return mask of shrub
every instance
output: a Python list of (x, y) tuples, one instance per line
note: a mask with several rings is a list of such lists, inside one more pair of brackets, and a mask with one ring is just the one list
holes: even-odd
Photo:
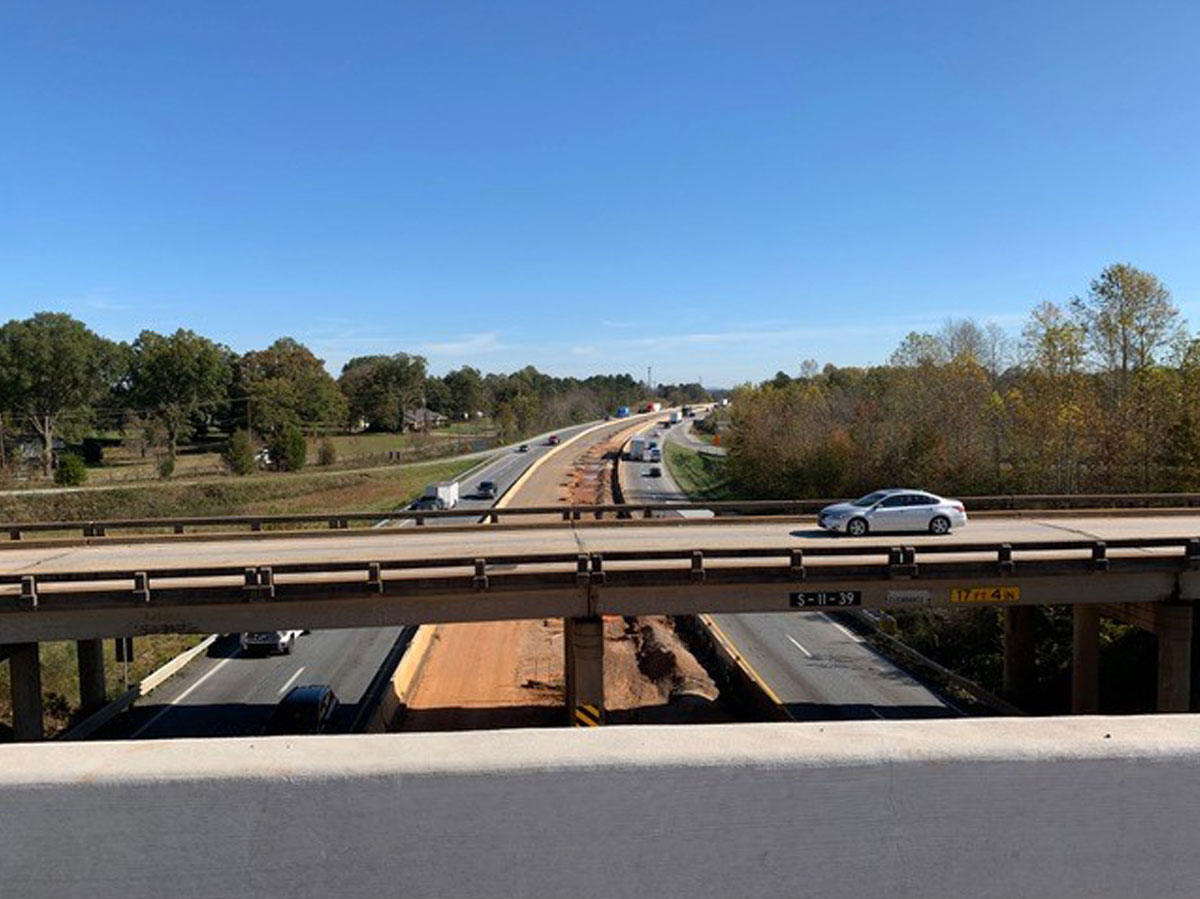
[(336, 445), (330, 438), (326, 438), (320, 441), (318, 448), (318, 455), (317, 460), (319, 465), (324, 466), (329, 466), (334, 464), (337, 459), (337, 450)]
[(88, 473), (87, 468), (82, 458), (74, 454), (65, 454), (60, 457), (57, 469), (54, 474), (55, 483), (62, 486), (80, 486), (87, 481)]
[(176, 460), (173, 454), (168, 453), (158, 462), (158, 473), (161, 479), (169, 479), (173, 474), (175, 467)]
[(255, 450), (249, 434), (245, 429), (239, 429), (232, 434), (225, 447), (222, 454), (224, 460), (233, 474), (239, 476), (243, 476), (253, 473), (256, 467)]
[(272, 460), (279, 469), (285, 471), (298, 471), (302, 469), (305, 463), (307, 455), (307, 442), (300, 428), (295, 425), (284, 425), (272, 439), (269, 449)]

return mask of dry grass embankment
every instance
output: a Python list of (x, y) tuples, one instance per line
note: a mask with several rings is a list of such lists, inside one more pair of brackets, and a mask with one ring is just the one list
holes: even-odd
[[(480, 460), (454, 460), (331, 475), (275, 474), (268, 477), (224, 480), (214, 484), (178, 485), (170, 484), (54, 494), (34, 492), (0, 497), (0, 518), (6, 521), (71, 520), (135, 517), (161, 517), (350, 511), (391, 511), (415, 498), (429, 482), (457, 477)], [(79, 691), (75, 643), (55, 642), (40, 645), (46, 732), (57, 735), (78, 717)], [(130, 682), (135, 682), (200, 640), (203, 636), (166, 634), (135, 638), (135, 660), (130, 667)], [(0, 741), (11, 724), (11, 702), (8, 665), (0, 662)], [(122, 691), (122, 666), (115, 662), (113, 642), (105, 644), (109, 696), (116, 696)]]

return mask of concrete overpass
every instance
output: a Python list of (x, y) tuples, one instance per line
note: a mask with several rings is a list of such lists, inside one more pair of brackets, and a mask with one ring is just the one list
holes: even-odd
[(5, 895), (44, 899), (90, 895), (125, 899), (290, 897), (312, 899), (346, 896), (619, 899), (650, 896), (850, 899), (921, 896), (925, 899), (1002, 899), (1054, 897), (1193, 899), (1200, 877), (1195, 828), (1200, 798), (1200, 720), (1195, 715), (691, 726), (361, 736), (0, 746), (0, 881)]
[[(985, 520), (947, 538), (910, 535), (853, 540), (832, 538), (797, 521), (645, 520), (402, 530), (389, 533), (334, 531), (266, 540), (229, 539), (195, 542), (164, 537), (155, 542), (46, 548), (13, 546), (0, 554), (0, 643), (10, 644), (14, 705), (22, 722), (32, 719), (38, 642), (163, 632), (225, 632), (300, 627), (316, 629), (546, 617), (571, 619), (568, 654), (575, 683), (594, 683), (602, 662), (590, 623), (603, 614), (620, 615), (816, 611), (843, 603), (869, 608), (994, 604), (1007, 608), (1018, 626), (1032, 604), (1068, 604), (1108, 613), (1148, 603), (1159, 640), (1159, 709), (1180, 712), (1189, 709), (1194, 602), (1200, 595), (1200, 530), (1200, 516), (1144, 517)], [(1076, 674), (1094, 678), (1097, 614), (1087, 610), (1076, 616)], [(1014, 658), (1028, 657), (1033, 637), (1028, 630), (1008, 635)]]

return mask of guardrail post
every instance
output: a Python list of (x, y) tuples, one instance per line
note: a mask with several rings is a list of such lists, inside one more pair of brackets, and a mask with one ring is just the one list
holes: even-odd
[(488, 577), (486, 573), (486, 559), (479, 558), (474, 560), (474, 574), (472, 584), (474, 591), (484, 591), (488, 589)]
[(31, 575), (26, 575), (21, 578), (20, 594), (21, 604), (28, 609), (37, 609), (38, 603), (36, 577)]
[(18, 541), (22, 539), (22, 531), (18, 528), (13, 528), (9, 530), (10, 540)]
[(706, 573), (704, 569), (704, 560), (702, 551), (693, 551), (691, 558), (691, 567), (690, 574), (692, 582), (701, 583), (705, 581), (706, 577)]
[(150, 600), (150, 592), (147, 572), (138, 572), (134, 574), (134, 588), (133, 592), (136, 601), (147, 604)]
[(803, 551), (799, 549), (792, 549), (790, 555), (790, 573), (793, 578), (797, 580), (805, 580), (806, 574)]
[(1077, 603), (1072, 606), (1073, 620), (1072, 686), (1072, 712), (1078, 714), (1095, 714), (1099, 708), (1099, 607), (1089, 603)]
[(252, 520), (250, 523), (250, 528), (252, 532), (261, 532), (263, 529), (263, 524), (261, 520)]
[(585, 554), (579, 554), (577, 557), (577, 567), (576, 580), (578, 585), (582, 587), (587, 587), (590, 581), (589, 568), (589, 557)]
[(1015, 563), (1013, 559), (1013, 550), (1011, 544), (1002, 544), (998, 549), (998, 572), (1003, 575), (1012, 575), (1015, 571)]
[(384, 589), (380, 563), (371, 562), (368, 566), (368, 585), (373, 592), (383, 593)]
[(178, 535), (181, 535), (185, 533), (185, 526), (180, 523), (176, 523), (173, 527), (173, 532)]
[(40, 741), (44, 738), (42, 695), (39, 650), (38, 643), (23, 643), (15, 646), (9, 657), (13, 714), (13, 736), (16, 741)]
[(597, 553), (591, 555), (591, 566), (590, 583), (595, 584), (604, 584), (607, 576), (603, 570), (603, 558), (601, 554)]
[(1092, 568), (1097, 571), (1109, 571), (1109, 562), (1106, 551), (1106, 544), (1102, 541), (1094, 544), (1092, 548)]

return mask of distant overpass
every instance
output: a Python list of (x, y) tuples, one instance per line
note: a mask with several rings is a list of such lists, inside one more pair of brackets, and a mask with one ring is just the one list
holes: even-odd
[[(11, 544), (0, 555), (0, 643), (20, 645), (11, 658), (14, 696), (30, 697), (28, 648), (46, 640), (80, 640), (157, 632), (233, 632), (295, 627), (316, 629), (552, 617), (595, 622), (598, 616), (818, 610), (843, 607), (904, 608), (994, 605), (1009, 610), (1008, 653), (1032, 663), (1031, 605), (1072, 604), (1086, 610), (1076, 616), (1076, 679), (1085, 686), (1096, 681), (1097, 612), (1137, 619), (1159, 636), (1159, 710), (1189, 709), (1194, 601), (1200, 593), (1200, 515), (1132, 518), (984, 520), (948, 537), (905, 535), (856, 540), (830, 537), (793, 520), (648, 520), (401, 530), (393, 532), (322, 532), (263, 540), (225, 538), (198, 542), (170, 537), (147, 543), (41, 548)], [(603, 666), (599, 646), (590, 631), (571, 628), (570, 671), (595, 673)]]

